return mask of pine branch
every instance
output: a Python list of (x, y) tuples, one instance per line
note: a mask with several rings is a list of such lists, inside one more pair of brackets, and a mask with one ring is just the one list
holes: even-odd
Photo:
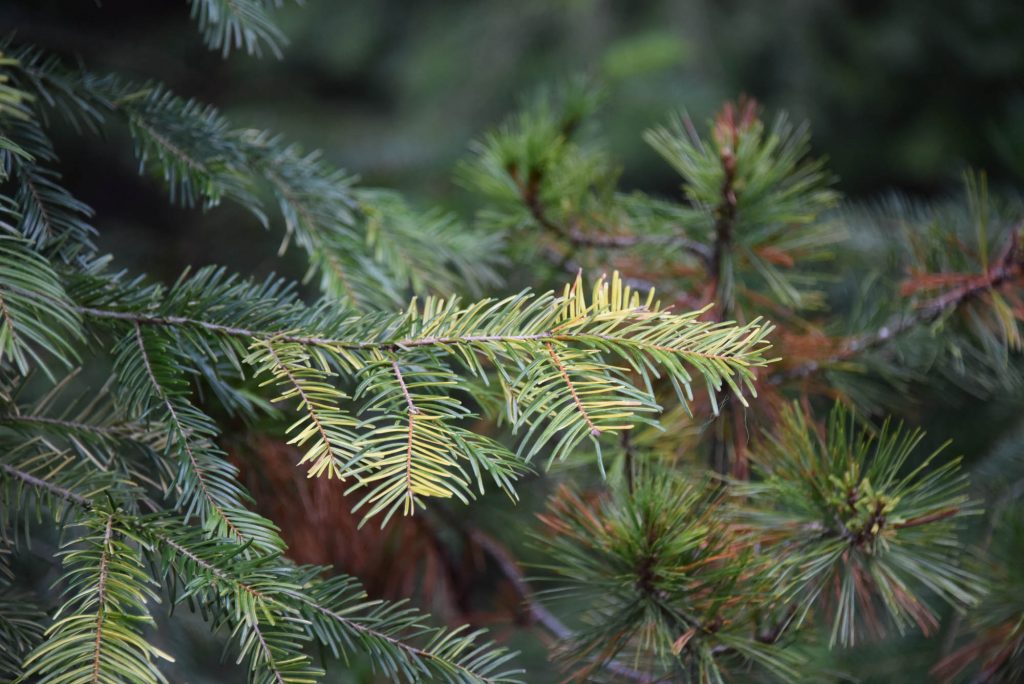
[[(572, 630), (538, 600), (526, 580), (519, 566), (506, 549), (489, 536), (476, 529), (469, 529), (465, 533), (470, 539), (493, 559), (499, 569), (512, 586), (526, 610), (532, 621), (540, 625), (560, 641), (566, 643), (571, 643), (577, 639)], [(644, 684), (652, 684), (661, 680), (651, 675), (635, 670), (617, 661), (604, 661), (601, 666), (609, 672), (623, 679)]]
[[(824, 605), (832, 624), (831, 643), (853, 644), (861, 630), (879, 633), (885, 628), (871, 610), (877, 600), (902, 633), (911, 621), (927, 634), (937, 625), (933, 613), (912, 585), (920, 585), (953, 605), (972, 605), (977, 578), (957, 566), (953, 553), (957, 521), (974, 510), (964, 494), (965, 478), (957, 473), (959, 458), (936, 466), (937, 450), (905, 474), (904, 467), (923, 435), (919, 432), (905, 432), (886, 423), (879, 432), (857, 431), (853, 416), (838, 404), (830, 416), (826, 436), (819, 436), (800, 410), (792, 406), (783, 416), (782, 426), (754, 461), (762, 480), (735, 486), (737, 495), (759, 503), (740, 514), (743, 522), (751, 526), (755, 539), (766, 544), (777, 563), (775, 572), (787, 596), (799, 603), (798, 624), (813, 605)], [(866, 613), (856, 620), (857, 605)]]
[(764, 561), (755, 557), (724, 518), (715, 490), (670, 471), (643, 471), (632, 494), (616, 491), (600, 499), (588, 500), (563, 487), (541, 517), (547, 532), (536, 537), (545, 561), (539, 568), (550, 572), (552, 587), (541, 594), (552, 601), (563, 600), (569, 605), (586, 605), (579, 621), (583, 625), (560, 644), (576, 678), (588, 678), (599, 667), (614, 667), (618, 661), (654, 674), (647, 681), (675, 678), (691, 681), (717, 681), (727, 678), (734, 668), (749, 674), (760, 669), (777, 677), (791, 681), (800, 663), (795, 653), (770, 650), (755, 638), (756, 614), (771, 610), (776, 601)]

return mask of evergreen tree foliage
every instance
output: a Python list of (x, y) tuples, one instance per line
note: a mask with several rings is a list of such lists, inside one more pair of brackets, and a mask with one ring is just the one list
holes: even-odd
[[(456, 177), (485, 204), (470, 226), (442, 210), (419, 212), (395, 192), (360, 187), (352, 176), (272, 131), (237, 128), (215, 108), (153, 83), (89, 72), (13, 40), (0, 47), (0, 605), (0, 676), (17, 682), (166, 682), (155, 614), (191, 608), (252, 682), (318, 682), (360, 655), (384, 681), (530, 682), (511, 651), (472, 627), (440, 627), (411, 604), (371, 599), (353, 577), (293, 561), (275, 523), (257, 512), (224, 443), (229, 423), (275, 427), (301, 454), (295, 467), (354, 496), (361, 522), (381, 526), (433, 510), (444, 499), (465, 507), (492, 490), (513, 498), (528, 474), (573, 464), (601, 474), (603, 485), (586, 488), (587, 476), (555, 493), (535, 535), (539, 595), (533, 597), (514, 562), (502, 564), (534, 619), (555, 638), (555, 658), (575, 680), (700, 682), (829, 680), (844, 676), (824, 654), (892, 633), (944, 633), (959, 647), (935, 667), (940, 676), (1012, 681), (1022, 671), (1021, 609), (1013, 588), (1012, 538), (1002, 539), (1017, 486), (990, 512), (972, 498), (959, 459), (922, 448), (923, 433), (878, 419), (899, 403), (893, 395), (941, 388), (989, 397), (1016, 384), (1024, 278), (1019, 202), (991, 198), (983, 175), (968, 175), (965, 197), (933, 208), (896, 200), (866, 208), (842, 207), (824, 162), (810, 157), (808, 130), (780, 116), (767, 125), (752, 99), (726, 105), (705, 134), (683, 113), (643, 137), (681, 176), (681, 203), (618, 189), (618, 168), (592, 134), (601, 91), (583, 80), (543, 95), (474, 145)], [(160, 185), (173, 205), (208, 210), (230, 202), (304, 252), (318, 299), (302, 298), (302, 284), (198, 265), (168, 285), (118, 268), (96, 245), (91, 209), (63, 185), (52, 133), (59, 127), (93, 139), (116, 129), (128, 133), (140, 173)], [(286, 43), (269, 0), (189, 1), (202, 40), (217, 52), (280, 55)], [(25, 572), (49, 552), (60, 571), (51, 592), (30, 592)], [(530, 264), (538, 286), (509, 294), (504, 280), (507, 264)], [(110, 368), (110, 381), (82, 397), (73, 389), (81, 368)], [(965, 529), (982, 518), (991, 539), (969, 556), (963, 553)], [(848, 280), (831, 265), (841, 249), (863, 270)], [(573, 615), (563, 623), (545, 604)]]

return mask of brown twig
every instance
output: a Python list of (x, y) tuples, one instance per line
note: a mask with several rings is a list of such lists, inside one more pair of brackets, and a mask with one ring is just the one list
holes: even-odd
[[(572, 630), (538, 601), (527, 583), (517, 562), (503, 546), (489, 536), (473, 527), (464, 531), (467, 537), (490, 556), (504, 576), (508, 580), (519, 597), (531, 620), (540, 625), (562, 642), (572, 641), (575, 635)], [(601, 667), (613, 674), (627, 680), (644, 684), (655, 684), (658, 680), (655, 676), (634, 669), (613, 660), (602, 662)]]
[[(777, 384), (788, 380), (803, 378), (837, 362), (843, 361), (885, 345), (902, 335), (922, 325), (926, 325), (992, 290), (1019, 279), (1024, 273), (1024, 257), (1014, 236), (1000, 260), (991, 266), (986, 273), (944, 293), (909, 312), (901, 312), (892, 316), (878, 329), (849, 339), (837, 352), (820, 361), (811, 361), (772, 376), (770, 382)], [(1017, 225), (1012, 234), (1016, 236), (1021, 224)]]

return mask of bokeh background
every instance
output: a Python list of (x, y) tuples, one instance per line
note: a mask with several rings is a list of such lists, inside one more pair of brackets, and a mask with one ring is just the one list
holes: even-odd
[[(276, 15), (290, 42), (281, 59), (236, 54), (226, 61), (203, 47), (182, 0), (71, 2), (67, 0), (6, 0), (0, 4), (1, 31), (82, 60), (90, 68), (161, 80), (179, 92), (217, 105), (239, 125), (273, 129), (324, 153), (368, 184), (400, 189), (421, 203), (468, 209), (471, 200), (450, 179), (454, 163), (466, 155), (468, 143), (512, 111), (524, 97), (563, 78), (584, 74), (604, 83), (609, 95), (600, 121), (614, 157), (622, 161), (624, 186), (672, 195), (678, 184), (673, 172), (639, 139), (643, 130), (682, 108), (702, 122), (724, 101), (745, 93), (812, 125), (816, 153), (827, 155), (847, 197), (861, 199), (896, 190), (929, 198), (956, 189), (964, 167), (985, 168), (996, 183), (1013, 183), (1024, 171), (1024, 3), (1008, 0), (633, 0), (474, 0), (470, 1), (324, 0), (286, 1)], [(94, 148), (64, 145), (64, 171), (79, 194), (97, 209), (102, 234), (121, 257), (145, 261), (151, 271), (167, 275), (204, 256), (280, 270), (271, 250), (265, 260), (238, 251), (237, 235), (262, 248), (242, 214), (222, 209), (207, 216), (166, 210), (159, 187), (139, 177), (126, 149), (120, 167), (97, 169), (88, 163)]]
[[(453, 181), (452, 172), (472, 141), (513, 111), (524, 96), (581, 73), (603, 84), (608, 95), (598, 122), (612, 154), (622, 165), (622, 187), (678, 197), (678, 178), (640, 139), (644, 130), (683, 108), (697, 121), (707, 120), (723, 101), (745, 93), (812, 126), (814, 153), (827, 156), (845, 197), (857, 203), (895, 192), (936, 200), (959, 190), (964, 169), (984, 169), (994, 189), (1018, 187), (1024, 176), (1024, 7), (1020, 0), (538, 0), (307, 0), (301, 5), (286, 1), (276, 15), (290, 42), (280, 59), (233, 54), (227, 61), (204, 47), (190, 20), (185, 0), (3, 0), (0, 4), (0, 32), (82, 61), (90, 70), (164, 82), (177, 92), (219, 106), (237, 125), (276, 130), (359, 176), (363, 184), (399, 189), (419, 206), (441, 205), (471, 220), (477, 201)], [(96, 210), (101, 243), (124, 267), (170, 281), (186, 266), (217, 262), (258, 277), (273, 272), (301, 278), (304, 268), (299, 250), (278, 257), (279, 233), (264, 231), (240, 208), (223, 207), (207, 212), (170, 207), (159, 184), (138, 174), (128, 140), (114, 129), (108, 142), (57, 131), (67, 186)], [(316, 560), (332, 560), (363, 576), (372, 592), (382, 595), (416, 592), (442, 619), (488, 621), (503, 600), (500, 589), (468, 556), (453, 564), (474, 577), (446, 598), (398, 569), (395, 549), (435, 544), (439, 549), (420, 549), (424, 571), (466, 550), (444, 535), (443, 521), (428, 521), (383, 539), (363, 539)], [(935, 405), (917, 414), (927, 426), (940, 426), (934, 441), (956, 436), (958, 452), (984, 454), (1024, 445), (1016, 401), (1001, 405)], [(174, 673), (175, 681), (228, 682), (237, 668), (218, 668), (219, 648), (186, 631), (166, 636), (190, 644)], [(515, 512), (502, 502), (473, 509), (483, 528), (513, 530), (512, 551), (530, 558), (517, 533), (531, 524), (528, 512), (541, 506), (542, 488)], [(932, 650), (851, 652), (845, 656), (868, 681), (886, 682), (891, 660), (921, 657), (922, 671), (934, 660)], [(523, 651), (534, 682), (557, 681), (535, 633), (505, 626), (499, 635)], [(273, 471), (250, 483), (273, 494)], [(279, 448), (246, 440), (244, 448), (265, 451)], [(356, 662), (351, 681), (368, 681)], [(977, 420), (989, 427), (982, 434), (968, 427)]]

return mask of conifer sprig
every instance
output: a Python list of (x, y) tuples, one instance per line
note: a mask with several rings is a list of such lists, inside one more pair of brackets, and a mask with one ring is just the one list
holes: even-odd
[(265, 51), (280, 59), (283, 55), (282, 49), (287, 45), (287, 38), (273, 20), (271, 10), (281, 5), (283, 0), (188, 0), (191, 7), (191, 15), (209, 49), (220, 51), (225, 59), (234, 50), (243, 50), (247, 53), (259, 57)]
[(765, 560), (758, 558), (753, 547), (736, 536), (725, 517), (716, 490), (673, 473), (644, 470), (631, 492), (619, 491), (606, 498), (591, 501), (568, 489), (560, 490), (541, 519), (545, 527), (538, 541), (546, 559), (538, 568), (554, 586), (539, 595), (550, 600), (583, 601), (582, 624), (567, 646), (566, 655), (578, 678), (587, 678), (597, 666), (617, 659), (654, 677), (689, 681), (726, 681), (731, 670), (749, 672), (752, 667), (791, 682), (798, 677), (799, 655), (771, 646), (782, 634), (770, 639), (758, 639), (758, 615), (771, 614), (776, 598)]
[(874, 606), (879, 605), (901, 633), (912, 623), (929, 635), (939, 624), (922, 588), (957, 607), (971, 606), (977, 599), (977, 578), (953, 562), (960, 548), (956, 533), (960, 519), (976, 510), (964, 493), (967, 479), (959, 472), (959, 458), (935, 465), (940, 450), (911, 462), (923, 433), (885, 424), (878, 433), (857, 425), (852, 415), (839, 404), (830, 415), (824, 438), (818, 434), (800, 409), (789, 407), (779, 430), (754, 457), (756, 480), (736, 486), (735, 493), (753, 503), (740, 515), (760, 543), (767, 545), (777, 562), (775, 571), (786, 595), (800, 604), (800, 619), (814, 606), (824, 606), (831, 625), (831, 644), (851, 645), (866, 634), (880, 634), (885, 626)]
[[(497, 301), (485, 300), (466, 306), (430, 298), (396, 315), (357, 316), (339, 309), (324, 317), (328, 303), (306, 308), (286, 299), (274, 305), (278, 316), (251, 304), (256, 300), (269, 301), (256, 293), (274, 285), (240, 284), (218, 272), (203, 271), (194, 276), (203, 289), (184, 279), (165, 298), (133, 312), (81, 306), (88, 317), (132, 328), (131, 337), (145, 340), (144, 327), (155, 341), (161, 328), (181, 329), (235, 342), (206, 344), (209, 349), (221, 349), (229, 363), (239, 363), (237, 341), (247, 340), (252, 348), (244, 360), (264, 382), (282, 388), (278, 401), (297, 401), (303, 418), (293, 425), (294, 441), (305, 449), (303, 463), (311, 462), (310, 475), (356, 479), (355, 488), (367, 487), (368, 514), (412, 511), (421, 496), (470, 498), (489, 479), (508, 491), (525, 466), (499, 443), (466, 430), (461, 424), (474, 415), (459, 395), (473, 396), (477, 386), (466, 381), (496, 376), (505, 395), (506, 420), (522, 437), (518, 454), (527, 460), (549, 447), (548, 460), (563, 459), (582, 442), (626, 429), (659, 409), (649, 390), (654, 379), (666, 374), (684, 402), (693, 398), (692, 384), (699, 378), (711, 393), (728, 386), (740, 400), (752, 387), (753, 369), (766, 364), (764, 339), (771, 327), (757, 321), (745, 327), (703, 322), (695, 314), (677, 315), (659, 308), (651, 293), (643, 300), (616, 276), (598, 280), (588, 298), (581, 277), (560, 296), (525, 293)], [(358, 385), (351, 401), (338, 384), (345, 375)], [(237, 327), (246, 317), (261, 327), (273, 322), (277, 329)], [(198, 423), (188, 428), (195, 435), (210, 433)], [(634, 386), (624, 371), (635, 373), (642, 384)], [(192, 416), (191, 409), (175, 408), (174, 415)], [(128, 383), (141, 374), (123, 370)], [(365, 421), (354, 418), (352, 400)], [(187, 302), (187, 310), (176, 309), (177, 302)], [(220, 323), (231, 315), (235, 326)]]
[(154, 623), (146, 605), (158, 601), (153, 581), (146, 573), (138, 551), (123, 540), (126, 531), (118, 519), (118, 513), (97, 508), (80, 521), (88, 530), (87, 534), (73, 540), (61, 555), (65, 570), (65, 601), (45, 635), (45, 640), (24, 660), (25, 676), (41, 682), (111, 682), (124, 678), (143, 683), (167, 682), (155, 663), (160, 659), (171, 660), (169, 656), (153, 646), (143, 637), (142, 628)]

